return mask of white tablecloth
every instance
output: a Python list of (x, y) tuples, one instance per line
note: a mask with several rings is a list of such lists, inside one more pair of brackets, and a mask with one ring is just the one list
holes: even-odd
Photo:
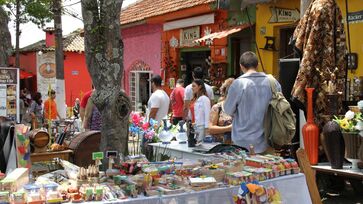
[[(233, 199), (233, 195), (236, 195), (239, 187), (230, 187), (226, 188), (219, 188), (196, 192), (190, 192), (181, 194), (164, 196), (160, 197), (142, 197), (112, 202), (101, 202), (104, 203), (110, 203), (143, 204), (234, 204)], [(261, 182), (264, 186), (273, 186), (279, 190), (281, 194), (282, 198), (284, 204), (312, 204), (310, 197), (304, 174), (297, 174), (295, 175), (284, 176), (277, 178)], [(90, 202), (93, 203), (101, 203), (99, 202)]]

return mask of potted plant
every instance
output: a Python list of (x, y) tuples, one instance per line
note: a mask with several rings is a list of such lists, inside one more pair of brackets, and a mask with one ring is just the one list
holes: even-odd
[(334, 121), (338, 124), (341, 129), (345, 145), (345, 158), (352, 163), (352, 168), (354, 169), (358, 169), (358, 165), (357, 165), (360, 160), (358, 156), (359, 149), (361, 145), (361, 135), (363, 135), (363, 121), (362, 114), (358, 109), (357, 111), (356, 106), (352, 107), (349, 108), (352, 110), (350, 110), (345, 114), (343, 118), (335, 116), (334, 117), (333, 121)]

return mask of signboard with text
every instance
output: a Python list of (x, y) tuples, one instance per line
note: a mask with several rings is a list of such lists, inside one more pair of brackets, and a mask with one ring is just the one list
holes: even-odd
[(196, 40), (200, 38), (200, 27), (198, 26), (194, 26), (196, 27), (193, 27), (185, 29), (181, 29), (180, 32), (180, 47), (192, 47), (196, 45), (198, 45), (200, 44), (192, 41)]
[(290, 22), (294, 22), (299, 20), (300, 18), (300, 14), (299, 10), (295, 9), (288, 9), (282, 8), (272, 7), (270, 8), (272, 16), (269, 21), (269, 23), (277, 23)]
[(363, 21), (363, 10), (355, 12), (352, 12), (348, 13), (348, 22), (351, 23), (362, 23)]
[(20, 122), (19, 97), (20, 90), (19, 83), (19, 69), (16, 68), (0, 67), (0, 116), (6, 117), (14, 121)]

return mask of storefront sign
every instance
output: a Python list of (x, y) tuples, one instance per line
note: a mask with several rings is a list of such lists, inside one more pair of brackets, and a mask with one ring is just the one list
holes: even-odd
[(18, 78), (19, 70), (15, 68), (0, 68), (0, 116), (8, 117), (10, 119), (14, 121), (20, 122), (20, 117), (19, 104), (19, 83)]
[(296, 9), (288, 9), (272, 7), (270, 9), (272, 14), (271, 19), (270, 17), (269, 23), (275, 23), (290, 22), (294, 22), (300, 19), (300, 12)]
[(361, 11), (360, 11), (348, 13), (348, 22), (351, 23), (359, 23), (363, 22), (363, 10)]
[(186, 29), (181, 29), (180, 34), (180, 47), (191, 47), (197, 45), (199, 45), (200, 44), (192, 41), (196, 40), (200, 38), (200, 28), (201, 27), (197, 26), (195, 27), (194, 27)]
[(17, 84), (17, 70), (15, 69), (1, 69), (0, 72), (0, 84)]

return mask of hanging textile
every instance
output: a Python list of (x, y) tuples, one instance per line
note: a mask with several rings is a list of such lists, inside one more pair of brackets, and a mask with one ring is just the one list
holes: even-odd
[(292, 91), (292, 96), (294, 100), (306, 105), (306, 97), (305, 88), (310, 87), (315, 88), (316, 97), (315, 98), (314, 110), (317, 117), (318, 122), (321, 126), (321, 116), (325, 114), (327, 108), (326, 99), (328, 92), (327, 85), (330, 82), (336, 86), (334, 93), (343, 92), (345, 75), (346, 63), (345, 61), (346, 49), (344, 28), (341, 11), (335, 0), (313, 0), (312, 2), (297, 26), (293, 36), (293, 41), (295, 44), (295, 50), (300, 54), (301, 60), (300, 68), (294, 85)]

